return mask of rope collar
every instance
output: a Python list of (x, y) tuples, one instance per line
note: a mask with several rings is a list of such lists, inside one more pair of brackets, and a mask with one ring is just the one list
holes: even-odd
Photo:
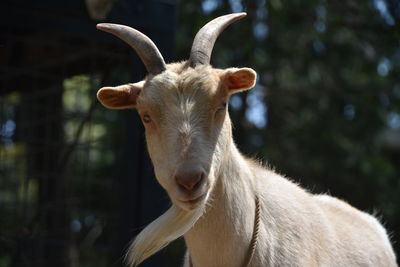
[[(241, 266), (245, 267), (249, 267), (251, 263), (254, 256), (258, 241), (259, 237), (260, 217), (261, 208), (260, 207), (260, 201), (258, 196), (256, 196), (255, 203), (256, 204), (255, 215), (254, 225), (252, 238), (248, 249), (248, 253), (243, 265)], [(193, 264), (190, 255), (189, 258), (189, 267), (193, 267)]]
[(253, 234), (249, 249), (249, 253), (244, 265), (242, 266), (246, 267), (249, 267), (254, 256), (258, 241), (259, 236), (260, 218), (260, 214), (261, 210), (260, 205), (260, 201), (258, 196), (257, 195), (255, 200), (256, 204), (255, 217), (254, 223)]

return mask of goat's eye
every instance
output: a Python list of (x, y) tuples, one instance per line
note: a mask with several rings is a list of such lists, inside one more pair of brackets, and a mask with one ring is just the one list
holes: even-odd
[(218, 109), (217, 108), (216, 115), (221, 114), (223, 114), (225, 112), (227, 105), (227, 103), (226, 102), (222, 102)]
[(227, 102), (222, 102), (218, 110), (220, 111), (224, 111), (225, 110), (227, 106)]
[(150, 115), (146, 114), (145, 113), (142, 117), (143, 122), (146, 123), (150, 123), (151, 122), (151, 118)]

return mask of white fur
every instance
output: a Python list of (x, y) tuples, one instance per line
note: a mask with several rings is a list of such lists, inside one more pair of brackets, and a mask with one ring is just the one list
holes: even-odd
[(163, 248), (171, 242), (180, 237), (191, 228), (203, 213), (202, 206), (192, 211), (185, 211), (174, 205), (162, 215), (150, 224), (143, 230), (140, 233), (134, 240), (129, 248), (126, 256), (126, 260), (130, 266), (135, 266), (139, 264), (144, 260)]

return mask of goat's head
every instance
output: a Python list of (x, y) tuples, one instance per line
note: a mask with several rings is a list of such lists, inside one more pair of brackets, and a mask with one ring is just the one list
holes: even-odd
[(224, 157), (223, 152), (230, 141), (230, 122), (227, 113), (227, 103), (230, 95), (239, 91), (248, 89), (254, 86), (256, 75), (254, 71), (248, 68), (237, 69), (231, 68), (225, 70), (215, 69), (209, 65), (211, 53), (216, 39), (221, 32), (231, 23), (245, 16), (245, 12), (223, 16), (215, 19), (203, 27), (195, 37), (191, 51), (190, 59), (186, 62), (166, 65), (161, 54), (151, 40), (140, 32), (126, 26), (111, 24), (99, 24), (96, 28), (116, 35), (134, 48), (147, 68), (149, 74), (144, 80), (137, 83), (113, 87), (101, 88), (97, 95), (101, 103), (108, 108), (114, 109), (137, 108), (145, 127), (148, 150), (154, 166), (157, 179), (168, 193), (173, 203), (184, 209), (189, 210), (196, 207), (200, 204), (205, 203), (215, 182), (219, 166)]

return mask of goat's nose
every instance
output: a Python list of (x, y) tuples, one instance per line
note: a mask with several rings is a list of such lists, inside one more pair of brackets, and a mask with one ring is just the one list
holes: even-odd
[(175, 179), (178, 185), (183, 189), (187, 191), (193, 191), (199, 187), (199, 186), (202, 182), (204, 178), (204, 173), (202, 172), (198, 172), (182, 171), (178, 173), (177, 173), (175, 177)]

